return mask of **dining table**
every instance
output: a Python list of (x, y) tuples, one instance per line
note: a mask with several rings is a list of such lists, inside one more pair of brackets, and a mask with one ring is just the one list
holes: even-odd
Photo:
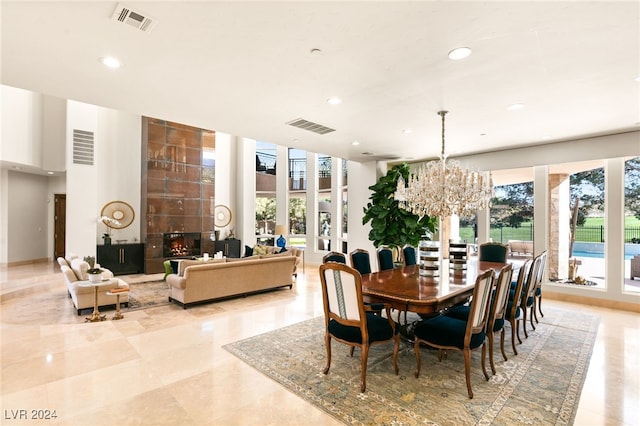
[(471, 258), (464, 273), (458, 273), (449, 270), (446, 260), (443, 263), (438, 277), (424, 275), (420, 274), (420, 265), (405, 266), (387, 270), (362, 275), (362, 292), (365, 302), (372, 303), (386, 303), (399, 312), (411, 312), (423, 315), (435, 314), (445, 309), (465, 301), (472, 295), (477, 276), (490, 269), (496, 271), (496, 276), (507, 263), (480, 261)]

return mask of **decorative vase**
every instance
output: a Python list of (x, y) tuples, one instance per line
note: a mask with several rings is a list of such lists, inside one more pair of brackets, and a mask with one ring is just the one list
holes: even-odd
[(99, 274), (90, 273), (92, 274), (88, 274), (89, 280), (91, 283), (95, 283), (103, 281), (102, 280), (102, 273), (97, 273)]
[(104, 235), (103, 237), (104, 241), (104, 245), (111, 245), (111, 236), (109, 235)]

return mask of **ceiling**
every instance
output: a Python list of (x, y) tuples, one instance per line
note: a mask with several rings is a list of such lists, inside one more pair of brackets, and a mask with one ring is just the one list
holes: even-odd
[[(635, 1), (615, 2), (558, 1), (388, 2), (260, 2), (150, 1), (121, 3), (137, 13), (152, 18), (152, 28), (146, 32), (111, 18), (118, 2), (1, 1), (1, 83), (57, 97), (71, 99), (357, 161), (384, 159), (418, 160), (438, 157), (441, 147), (441, 123), (436, 111), (449, 110), (446, 120), (447, 154), (454, 156), (640, 129), (640, 3)], [(336, 130), (322, 135), (286, 124), (298, 117)], [(472, 48), (472, 55), (456, 62), (447, 58), (448, 51), (461, 46)], [(104, 67), (98, 59), (110, 55), (120, 58), (124, 66), (115, 70)], [(332, 106), (325, 101), (336, 95), (343, 103)], [(526, 107), (513, 111), (506, 108), (516, 102)]]

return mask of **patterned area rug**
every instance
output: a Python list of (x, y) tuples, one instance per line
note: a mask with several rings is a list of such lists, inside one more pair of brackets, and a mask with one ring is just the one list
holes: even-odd
[(169, 296), (169, 286), (165, 281), (159, 280), (158, 281), (154, 281), (138, 283), (129, 283), (130, 288), (129, 301), (129, 310), (141, 309), (169, 304), (168, 298)]
[[(419, 380), (414, 377), (416, 362), (412, 346), (402, 342), (399, 357), (400, 375), (396, 376), (392, 370), (392, 343), (373, 346), (369, 353), (366, 393), (359, 392), (360, 360), (358, 350), (350, 358), (348, 346), (332, 341), (332, 365), (328, 375), (321, 374), (326, 361), (323, 335), (323, 317), (317, 318), (224, 346), (228, 351), (314, 405), (347, 424), (388, 425), (427, 424), (431, 425), (488, 424), (502, 425), (523, 424), (571, 424), (574, 419), (597, 332), (599, 318), (590, 314), (548, 308), (533, 332), (517, 346), (518, 356), (513, 356), (509, 340), (507, 352), (508, 362), (503, 360), (497, 342), (495, 354), (496, 373), (487, 383), (481, 371), (479, 350), (472, 352), (472, 383), (474, 398), (468, 399), (464, 375), (464, 361), (460, 352), (452, 351), (439, 363), (436, 351), (423, 348), (421, 352), (422, 366)], [(507, 325), (507, 335), (510, 339), (510, 329)]]

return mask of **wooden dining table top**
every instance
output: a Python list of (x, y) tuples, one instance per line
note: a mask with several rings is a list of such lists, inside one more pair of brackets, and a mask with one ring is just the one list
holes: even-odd
[(419, 275), (419, 265), (408, 266), (362, 275), (362, 291), (365, 301), (375, 303), (381, 302), (390, 304), (392, 308), (399, 310), (425, 314), (433, 313), (462, 302), (472, 295), (477, 275), (491, 269), (498, 273), (506, 263), (469, 260), (465, 274), (449, 272), (446, 262), (443, 266), (440, 277), (431, 277)]

